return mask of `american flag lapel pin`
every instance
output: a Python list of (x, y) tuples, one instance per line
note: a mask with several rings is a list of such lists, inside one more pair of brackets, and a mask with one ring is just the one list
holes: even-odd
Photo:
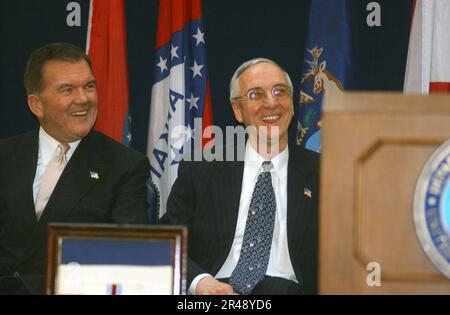
[(98, 180), (99, 178), (99, 176), (97, 172), (91, 171), (90, 170), (90, 175), (91, 179), (95, 179)]
[(310, 198), (312, 198), (312, 194), (311, 190), (307, 189), (309, 188), (304, 188), (304, 195)]

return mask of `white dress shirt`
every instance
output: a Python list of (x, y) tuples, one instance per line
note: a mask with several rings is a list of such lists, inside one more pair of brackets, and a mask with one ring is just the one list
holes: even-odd
[[(45, 170), (49, 162), (55, 153), (56, 153), (59, 142), (46, 133), (42, 127), (40, 127), (39, 134), (39, 144), (37, 165), (36, 172), (33, 184), (33, 199), (35, 203), (37, 196)], [(78, 146), (81, 140), (77, 140), (77, 141), (69, 143), (68, 144), (70, 148), (66, 154), (66, 159), (68, 163), (74, 152)]]
[[(288, 250), (287, 233), (287, 168), (289, 155), (288, 146), (280, 153), (272, 159), (273, 167), (271, 170), (272, 182), (276, 198), (276, 212), (274, 229), (269, 261), (266, 275), (279, 277), (298, 282), (293, 269)], [(266, 160), (257, 153), (253, 147), (247, 141), (244, 163), (244, 167), (237, 225), (233, 243), (227, 258), (221, 268), (215, 276), (215, 278), (229, 278), (238, 263), (245, 230), (246, 222), (249, 208), (253, 192), (258, 176), (262, 171), (261, 165)], [(198, 282), (210, 274), (201, 274), (194, 279), (189, 288), (189, 294), (195, 294)]]

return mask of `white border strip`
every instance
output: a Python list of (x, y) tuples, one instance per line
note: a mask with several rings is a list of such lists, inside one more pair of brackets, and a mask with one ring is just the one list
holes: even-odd
[(93, 4), (94, 0), (90, 0), (89, 16), (88, 21), (88, 26), (86, 44), (86, 54), (89, 54), (90, 44), (90, 42), (92, 27), (93, 7)]

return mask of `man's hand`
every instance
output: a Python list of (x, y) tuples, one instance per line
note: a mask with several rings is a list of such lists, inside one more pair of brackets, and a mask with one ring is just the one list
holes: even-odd
[(196, 292), (197, 295), (236, 295), (231, 285), (221, 282), (210, 276), (207, 276), (199, 281), (197, 285)]

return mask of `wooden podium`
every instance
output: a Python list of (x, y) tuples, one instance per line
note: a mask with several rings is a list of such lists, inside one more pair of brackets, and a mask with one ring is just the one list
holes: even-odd
[[(425, 162), (436, 148), (450, 138), (450, 96), (433, 95), (425, 96), (384, 93), (343, 93), (325, 97), (323, 109), (321, 172), (319, 275), (319, 293), (324, 294), (450, 294), (450, 281), (436, 269), (425, 254), (417, 237), (413, 219), (413, 204), (416, 181)], [(368, 286), (367, 279), (373, 269), (367, 267), (370, 262), (379, 263), (382, 281), (380, 286)]]

